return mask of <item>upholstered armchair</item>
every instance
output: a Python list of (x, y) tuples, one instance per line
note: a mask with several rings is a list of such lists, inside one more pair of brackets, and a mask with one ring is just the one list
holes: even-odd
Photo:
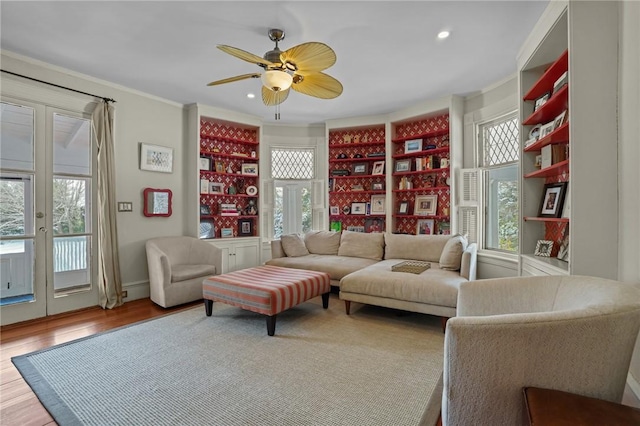
[(600, 278), (579, 276), (545, 276), (508, 278), (462, 282), (458, 293), (457, 316), (448, 320), (445, 337), (442, 407), (443, 426), (482, 425), (525, 425), (523, 388), (528, 386), (553, 389), (615, 402), (621, 402), (633, 350), (640, 327), (640, 290), (634, 285)]
[(209, 276), (222, 273), (222, 251), (211, 244), (193, 237), (181, 236), (150, 239), (146, 243), (146, 248), (149, 276), (151, 300), (162, 307), (169, 307), (197, 300), (202, 298), (202, 280)]

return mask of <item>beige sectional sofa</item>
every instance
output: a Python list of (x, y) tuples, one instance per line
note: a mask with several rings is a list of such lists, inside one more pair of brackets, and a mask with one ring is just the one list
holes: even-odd
[[(348, 314), (351, 301), (441, 316), (447, 318), (455, 316), (458, 290), (461, 283), (476, 279), (476, 244), (468, 244), (463, 236), (437, 235), (408, 235), (384, 233), (362, 233), (346, 231), (340, 232), (317, 231), (301, 235), (284, 235), (281, 240), (272, 240), (272, 259), (265, 264), (277, 266), (326, 272), (330, 274), (332, 285), (340, 288), (340, 297), (344, 302)], [(392, 266), (407, 260), (428, 261), (432, 267), (419, 274), (391, 271)]]

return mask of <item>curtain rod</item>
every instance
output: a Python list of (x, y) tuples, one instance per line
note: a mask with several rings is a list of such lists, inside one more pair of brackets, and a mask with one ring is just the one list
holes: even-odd
[(52, 86), (67, 90), (86, 95), (102, 99), (106, 102), (111, 102), (115, 103), (116, 101), (114, 99), (96, 95), (71, 88), (52, 83), (41, 80), (23, 75), (1, 69), (0, 70), (5, 73), (20, 77), (34, 81)]

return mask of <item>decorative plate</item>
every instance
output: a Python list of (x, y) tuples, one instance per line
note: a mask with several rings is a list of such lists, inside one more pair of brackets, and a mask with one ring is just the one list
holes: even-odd
[(257, 195), (258, 191), (257, 187), (253, 185), (251, 185), (246, 188), (246, 194), (252, 196), (253, 196)]

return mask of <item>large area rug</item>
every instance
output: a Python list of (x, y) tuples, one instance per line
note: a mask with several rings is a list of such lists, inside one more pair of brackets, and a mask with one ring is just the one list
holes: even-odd
[(346, 316), (342, 302), (332, 295), (329, 309), (323, 311), (320, 297), (279, 314), (274, 338), (267, 336), (265, 317), (220, 303), (214, 303), (213, 317), (206, 317), (203, 306), (93, 336), (15, 358), (13, 362), (59, 425), (347, 425), (435, 425), (440, 407), (443, 341), (439, 318), (352, 303), (352, 315)]

